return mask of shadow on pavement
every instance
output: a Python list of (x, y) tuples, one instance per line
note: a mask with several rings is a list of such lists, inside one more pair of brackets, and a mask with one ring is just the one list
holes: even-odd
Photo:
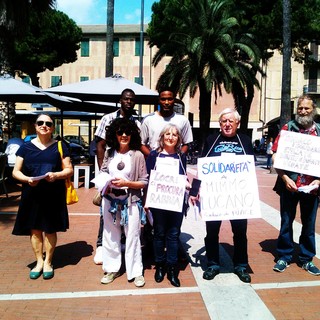
[[(76, 265), (80, 262), (82, 258), (92, 255), (93, 249), (92, 245), (88, 245), (87, 241), (78, 241), (66, 244), (56, 247), (53, 258), (53, 265), (55, 269), (62, 268), (69, 265)], [(34, 262), (30, 264), (27, 266), (32, 269), (36, 264), (36, 262)]]

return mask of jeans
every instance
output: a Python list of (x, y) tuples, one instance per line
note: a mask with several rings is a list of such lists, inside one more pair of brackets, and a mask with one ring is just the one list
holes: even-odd
[(280, 232), (277, 243), (277, 251), (279, 259), (283, 260), (290, 263), (292, 259), (294, 249), (293, 232), (293, 221), (295, 220), (297, 204), (300, 203), (300, 207), (302, 227), (301, 234), (299, 238), (299, 244), (300, 250), (298, 258), (301, 264), (311, 261), (316, 254), (315, 235), (315, 226), (318, 204), (319, 206), (319, 200), (317, 196), (300, 192), (290, 192), (285, 189), (280, 195), (280, 203), (281, 225)]
[(267, 163), (266, 164), (267, 168), (270, 168), (272, 164), (272, 154), (267, 154)]
[[(231, 225), (233, 234), (234, 250), (233, 261), (235, 269), (242, 268), (246, 268), (248, 265), (247, 240), (247, 222), (246, 218), (241, 220), (230, 220)], [(207, 234), (204, 240), (205, 241), (206, 255), (208, 263), (208, 267), (214, 267), (218, 270), (220, 265), (219, 252), (219, 233), (222, 221), (206, 221), (206, 230)]]
[(179, 237), (181, 232), (181, 228), (183, 217), (183, 213), (175, 212), (152, 208), (153, 221), (154, 233), (154, 241), (153, 239), (155, 260), (156, 264), (163, 264), (167, 263), (168, 266), (176, 266), (178, 259)]

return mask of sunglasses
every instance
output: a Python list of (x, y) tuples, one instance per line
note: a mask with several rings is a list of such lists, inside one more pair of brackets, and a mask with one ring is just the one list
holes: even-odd
[(119, 136), (122, 136), (124, 133), (126, 136), (130, 136), (132, 133), (130, 129), (127, 129), (123, 130), (119, 130), (115, 133)]
[(47, 121), (38, 121), (35, 123), (39, 126), (45, 125), (50, 128), (53, 126), (53, 122)]

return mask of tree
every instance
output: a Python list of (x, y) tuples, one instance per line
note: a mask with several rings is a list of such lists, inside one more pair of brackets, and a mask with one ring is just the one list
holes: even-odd
[(30, 12), (44, 12), (50, 8), (53, 8), (57, 0), (1, 0), (0, 3), (0, 70), (8, 66), (7, 58), (13, 50), (13, 39), (23, 37), (27, 29), (29, 18)]
[(76, 51), (79, 49), (82, 36), (82, 32), (75, 22), (62, 12), (51, 9), (46, 12), (41, 14), (41, 18), (37, 12), (32, 12), (30, 16), (29, 29), (23, 39), (19, 41), (15, 41), (14, 51), (9, 60), (12, 70), (22, 72), (30, 76), (33, 85), (39, 86), (37, 74), (47, 69), (51, 70), (65, 63), (73, 62), (77, 59), (77, 55)]
[(250, 34), (238, 34), (239, 25), (238, 20), (230, 14), (230, 2), (226, 0), (213, 1), (207, 0), (192, 1), (188, 0), (161, 0), (152, 7), (153, 13), (152, 20), (147, 31), (150, 38), (150, 46), (156, 45), (159, 49), (153, 60), (153, 64), (157, 65), (162, 58), (167, 55), (172, 57), (166, 69), (160, 77), (157, 86), (168, 84), (178, 89), (180, 97), (184, 96), (188, 87), (192, 98), (199, 88), (199, 105), (200, 127), (203, 136), (201, 140), (208, 134), (210, 123), (212, 91), (216, 99), (221, 94), (223, 88), (228, 92), (233, 92), (235, 98), (245, 96), (247, 91), (253, 95), (253, 85), (259, 85), (254, 75), (259, 68), (258, 64), (260, 60), (259, 50)]
[(290, 98), (291, 86), (291, 30), (290, 26), (291, 16), (291, 7), (290, 0), (283, 0), (283, 54), (282, 77), (281, 104), (280, 127), (281, 127), (287, 122), (291, 119), (291, 96)]
[(113, 51), (114, 33), (114, 0), (107, 0), (107, 26), (106, 47), (106, 77), (112, 76), (113, 74), (113, 63), (114, 55)]

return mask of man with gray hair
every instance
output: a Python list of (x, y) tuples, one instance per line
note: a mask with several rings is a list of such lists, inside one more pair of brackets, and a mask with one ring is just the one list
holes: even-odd
[[(276, 169), (278, 176), (277, 182), (274, 189), (280, 196), (280, 203), (281, 225), (277, 245), (278, 260), (272, 270), (278, 272), (283, 272), (290, 264), (292, 260), (294, 248), (293, 235), (293, 221), (295, 220), (297, 204), (300, 204), (301, 219), (302, 227), (301, 234), (299, 238), (299, 252), (297, 264), (309, 273), (316, 276), (320, 275), (320, 270), (313, 264), (312, 259), (316, 254), (315, 231), (316, 216), (319, 203), (319, 184), (320, 186), (319, 172), (316, 173), (318, 177), (308, 175), (295, 172), (287, 171), (280, 169)], [(283, 126), (282, 130), (291, 131), (320, 137), (320, 126), (313, 121), (317, 113), (315, 103), (309, 95), (303, 95), (298, 100), (297, 113), (295, 119), (289, 122)], [(316, 189), (310, 193), (298, 192), (298, 188), (306, 185), (315, 185)], [(276, 156), (280, 134), (279, 134), (274, 143), (272, 150), (274, 153), (273, 160)]]
[[(251, 139), (247, 136), (236, 131), (240, 123), (240, 116), (236, 109), (230, 108), (226, 108), (221, 112), (219, 116), (220, 132), (209, 136), (206, 141), (202, 155), (204, 157), (220, 156), (223, 154), (228, 154), (232, 153), (236, 155), (254, 155)], [(234, 253), (233, 257), (234, 269), (234, 273), (238, 276), (240, 280), (247, 283), (251, 283), (251, 278), (247, 270), (248, 264), (247, 241), (247, 219), (241, 219), (237, 220), (230, 220), (234, 237)], [(207, 280), (212, 280), (220, 271), (219, 246), (219, 233), (222, 221), (206, 221), (206, 232), (205, 243), (207, 262), (208, 267), (203, 274), (203, 278)]]

